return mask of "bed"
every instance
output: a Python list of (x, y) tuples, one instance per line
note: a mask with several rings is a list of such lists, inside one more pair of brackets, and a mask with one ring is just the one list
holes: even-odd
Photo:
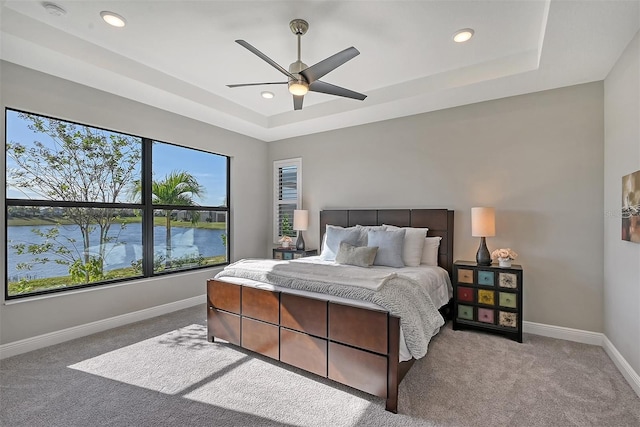
[[(209, 342), (219, 339), (368, 393), (386, 399), (386, 410), (397, 413), (398, 386), (415, 361), (414, 355), (422, 356), (422, 342), (416, 344), (414, 331), (407, 327), (407, 318), (400, 316), (392, 305), (385, 308), (378, 298), (378, 294), (396, 286), (385, 286), (386, 281), (400, 279), (394, 275), (385, 276), (381, 285), (371, 286), (371, 291), (357, 291), (374, 297), (360, 301), (343, 297), (336, 289), (343, 290), (342, 279), (336, 278), (331, 279), (334, 283), (326, 293), (318, 293), (315, 288), (297, 287), (296, 281), (287, 279), (287, 270), (278, 270), (277, 277), (270, 273), (264, 275), (236, 274), (248, 271), (256, 264), (266, 264), (280, 268), (282, 261), (264, 260), (245, 261), (233, 264), (207, 283), (208, 307), (207, 325)], [(436, 273), (445, 275), (449, 284), (453, 263), (453, 211), (444, 209), (361, 209), (357, 210), (324, 210), (320, 212), (320, 233), (321, 242), (328, 225), (344, 227), (393, 225), (399, 227), (428, 228), (428, 237), (441, 237), (437, 255), (437, 267), (430, 268)], [(440, 296), (426, 299), (423, 305), (429, 307), (434, 303), (437, 316), (446, 316), (449, 306), (447, 299)], [(311, 258), (283, 263), (292, 264), (301, 272), (324, 268)], [(434, 316), (433, 309), (421, 307), (430, 319)], [(416, 275), (429, 269), (416, 267)], [(377, 273), (372, 270), (371, 275), (373, 282)], [(316, 283), (307, 279), (305, 285)], [(363, 276), (362, 281), (367, 281), (369, 276)]]

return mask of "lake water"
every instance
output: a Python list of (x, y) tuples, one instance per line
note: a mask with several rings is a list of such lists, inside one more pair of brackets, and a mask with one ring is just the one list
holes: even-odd
[[(20, 270), (16, 267), (21, 263), (31, 263), (36, 257), (28, 253), (19, 255), (12, 245), (21, 244), (43, 244), (46, 239), (33, 232), (33, 228), (42, 233), (48, 233), (54, 226), (9, 226), (7, 230), (8, 248), (8, 259), (7, 270), (9, 279), (14, 280), (19, 277), (38, 278), (64, 276), (68, 275), (68, 266), (55, 263), (54, 259), (61, 259), (52, 253), (38, 255), (39, 258), (47, 258), (51, 260), (45, 264), (32, 264), (31, 270)], [(200, 255), (204, 257), (208, 257), (225, 255), (226, 250), (221, 237), (227, 231), (219, 230), (178, 227), (172, 227), (171, 231), (172, 243), (172, 258)], [(106, 244), (104, 264), (106, 271), (126, 267), (130, 267), (132, 262), (142, 258), (141, 223), (133, 223), (123, 227), (119, 224), (113, 224), (108, 235), (114, 238), (113, 242)], [(82, 237), (79, 226), (75, 225), (59, 226), (60, 235), (55, 239), (56, 246), (63, 246), (73, 252), (75, 259), (79, 258), (83, 250)], [(157, 256), (165, 254), (166, 227), (156, 226), (154, 230), (154, 251)], [(99, 254), (99, 234), (97, 230), (91, 234), (91, 241), (90, 253)]]

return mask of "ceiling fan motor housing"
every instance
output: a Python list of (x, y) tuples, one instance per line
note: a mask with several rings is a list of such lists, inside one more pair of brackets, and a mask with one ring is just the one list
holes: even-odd
[[(308, 83), (304, 77), (299, 73), (305, 69), (309, 67), (300, 60), (298, 60), (290, 64), (289, 71), (296, 79), (289, 78), (288, 83), (289, 91), (293, 94), (299, 93), (304, 94), (308, 91)], [(303, 85), (304, 89), (301, 87)]]

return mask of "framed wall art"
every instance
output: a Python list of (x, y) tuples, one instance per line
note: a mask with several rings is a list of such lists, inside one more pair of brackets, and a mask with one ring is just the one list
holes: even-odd
[(621, 234), (622, 240), (638, 243), (640, 243), (640, 170), (622, 177), (622, 227)]

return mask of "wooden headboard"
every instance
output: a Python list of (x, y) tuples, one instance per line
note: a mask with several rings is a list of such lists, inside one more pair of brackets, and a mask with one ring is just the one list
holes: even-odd
[(442, 237), (439, 249), (438, 264), (452, 275), (453, 261), (454, 211), (445, 209), (359, 209), (357, 210), (320, 210), (320, 242), (322, 242), (327, 224), (348, 227), (359, 225), (366, 226), (388, 224), (403, 227), (429, 228), (427, 236), (438, 236)]

